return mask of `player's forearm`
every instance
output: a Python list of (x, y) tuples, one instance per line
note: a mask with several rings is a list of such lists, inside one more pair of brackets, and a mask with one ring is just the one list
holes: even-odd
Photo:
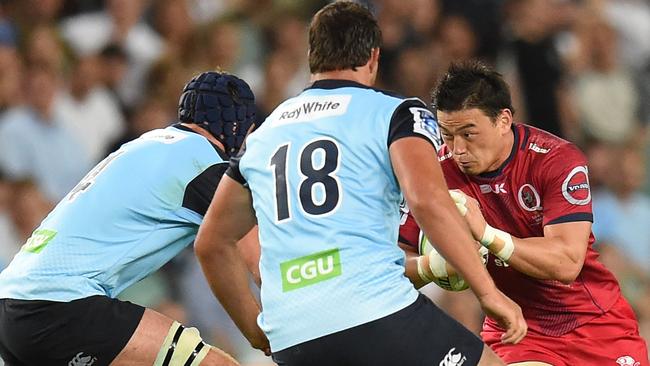
[(513, 237), (515, 249), (508, 263), (514, 269), (534, 278), (546, 280), (554, 280), (559, 281), (565, 284), (570, 284), (576, 279), (581, 270), (584, 263), (584, 256), (576, 256), (564, 249), (569, 247), (561, 238), (534, 237), (522, 239)]
[(404, 250), (405, 254), (405, 275), (412, 283), (416, 289), (418, 289), (424, 286), (428, 283), (423, 280), (418, 273), (418, 260), (419, 254), (408, 250)]
[(225, 309), (242, 332), (249, 339), (259, 336), (259, 329), (256, 323), (257, 316), (260, 312), (260, 307), (249, 288), (248, 272), (244, 263), (239, 254), (234, 241), (231, 245), (221, 245), (208, 252), (197, 251), (197, 255), (205, 276), (214, 294), (219, 300)]

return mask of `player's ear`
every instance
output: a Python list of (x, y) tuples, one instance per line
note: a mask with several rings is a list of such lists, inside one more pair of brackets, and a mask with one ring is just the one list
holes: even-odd
[(503, 108), (500, 112), (497, 117), (497, 122), (496, 120), (497, 125), (503, 134), (508, 133), (508, 132), (511, 128), (513, 121), (512, 111), (507, 108)]

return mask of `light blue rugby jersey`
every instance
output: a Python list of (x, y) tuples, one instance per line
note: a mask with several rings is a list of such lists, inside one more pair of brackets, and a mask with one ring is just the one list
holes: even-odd
[(116, 296), (123, 290), (159, 268), (194, 240), (217, 184), (228, 165), (207, 139), (178, 125), (149, 132), (126, 144), (97, 165), (56, 207), (41, 224), (9, 265), (0, 275), (0, 298), (35, 300), (69, 301), (94, 295)]
[(397, 245), (400, 211), (401, 192), (393, 172), (388, 150), (389, 143), (403, 136), (418, 136), (429, 139), (438, 147), (440, 139), (435, 118), (420, 100), (392, 96), (350, 81), (325, 80), (317, 82), (298, 96), (281, 104), (247, 140), (246, 149), (232, 164), (227, 174), (250, 188), (258, 222), (262, 250), (260, 265), (262, 280), (261, 298), (263, 310), (258, 322), (269, 338), (274, 352), (303, 342), (378, 319), (401, 310), (415, 301), (419, 294), (404, 275), (404, 254)]

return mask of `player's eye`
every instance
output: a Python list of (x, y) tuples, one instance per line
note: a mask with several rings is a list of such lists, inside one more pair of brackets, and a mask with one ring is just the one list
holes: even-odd
[(476, 135), (476, 133), (467, 132), (462, 135), (466, 138), (465, 139), (469, 140), (473, 139)]

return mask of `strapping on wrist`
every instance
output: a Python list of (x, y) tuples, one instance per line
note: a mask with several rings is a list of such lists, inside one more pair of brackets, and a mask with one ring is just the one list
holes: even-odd
[(495, 228), (487, 224), (486, 224), (483, 236), (480, 241), (481, 245), (487, 248), (492, 253), (505, 262), (508, 262), (514, 252), (514, 243), (511, 235), (504, 231)]

